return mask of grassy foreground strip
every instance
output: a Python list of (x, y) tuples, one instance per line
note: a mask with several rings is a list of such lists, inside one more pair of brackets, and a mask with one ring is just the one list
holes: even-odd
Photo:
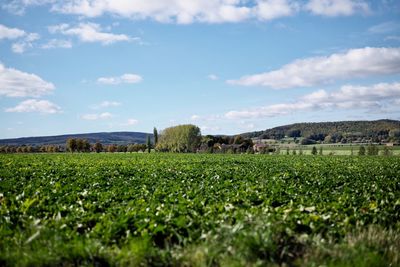
[(286, 266), (400, 266), (400, 157), (294, 156), (243, 155), (153, 154), (28, 154), (24, 155), (0, 155), (0, 266)]

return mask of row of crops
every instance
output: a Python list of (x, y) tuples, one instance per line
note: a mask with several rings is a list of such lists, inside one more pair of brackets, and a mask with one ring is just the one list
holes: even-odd
[(238, 155), (160, 154), (28, 154), (24, 155), (0, 155), (0, 266), (261, 266), (400, 266), (400, 157), (346, 157)]

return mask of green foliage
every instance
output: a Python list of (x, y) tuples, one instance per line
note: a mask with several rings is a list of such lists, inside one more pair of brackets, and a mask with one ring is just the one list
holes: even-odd
[(252, 138), (254, 137), (268, 139), (281, 139), (286, 136), (291, 137), (303, 137), (313, 141), (323, 141), (326, 143), (347, 143), (355, 141), (361, 141), (365, 142), (369, 141), (378, 142), (386, 140), (389, 140), (393, 142), (400, 142), (400, 121), (394, 120), (379, 120), (377, 121), (347, 121), (331, 122), (309, 123), (299, 123), (281, 126), (261, 131), (247, 133), (241, 135), (245, 138)]
[(154, 145), (156, 146), (158, 142), (158, 132), (155, 126), (153, 130)]
[(364, 146), (360, 146), (358, 154), (360, 156), (364, 156), (366, 153), (365, 147)]
[(97, 153), (99, 153), (103, 151), (103, 146), (100, 142), (96, 142), (93, 147), (93, 150)]
[(147, 136), (147, 139), (146, 144), (148, 153), (152, 152), (151, 151), (152, 146), (150, 136)]
[(180, 152), (196, 152), (196, 151), (200, 144), (201, 138), (201, 134), (200, 130), (197, 126), (188, 124), (190, 125), (181, 125), (167, 128), (162, 131), (156, 148), (161, 151)]
[(369, 145), (367, 148), (367, 155), (372, 156), (378, 155), (379, 154), (379, 150), (377, 146), (375, 145)]
[(0, 266), (399, 266), (400, 234), (400, 193), (399, 189), (400, 157), (304, 157), (256, 155), (165, 154), (159, 153), (76, 154), (5, 154), (0, 156)]
[(314, 145), (312, 148), (311, 154), (312, 152), (312, 155), (317, 155), (318, 151), (317, 153), (317, 149)]
[(70, 152), (72, 153), (76, 151), (77, 150), (77, 146), (76, 139), (70, 138), (71, 139), (67, 139), (66, 145), (66, 149)]

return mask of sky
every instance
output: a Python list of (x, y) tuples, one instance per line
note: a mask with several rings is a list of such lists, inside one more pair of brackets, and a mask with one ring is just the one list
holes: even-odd
[(0, 0), (0, 138), (98, 132), (129, 131), (152, 132), (154, 127), (160, 130), (171, 126), (190, 123), (199, 126), (203, 134), (236, 134), (270, 128), (291, 123), (351, 120), (400, 119), (400, 2), (396, 0), (369, 1), (361, 0), (117, 0)]

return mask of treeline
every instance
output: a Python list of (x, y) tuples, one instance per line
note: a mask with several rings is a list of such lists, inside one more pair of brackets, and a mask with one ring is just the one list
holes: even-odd
[(332, 122), (310, 123), (299, 123), (277, 127), (263, 131), (254, 132), (243, 134), (243, 136), (247, 138), (270, 139), (280, 140), (287, 137), (294, 138), (301, 138), (305, 139), (304, 144), (321, 143), (377, 143), (400, 142), (400, 121), (392, 120), (379, 120), (377, 121), (350, 121)]
[(240, 135), (236, 136), (214, 136), (210, 135), (202, 136), (199, 127), (189, 124), (187, 125), (180, 125), (164, 129), (159, 136), (155, 130), (154, 135), (156, 142), (155, 150), (161, 152), (169, 152), (186, 153), (190, 152), (211, 153), (254, 153), (253, 142), (250, 138), (244, 138)]
[[(73, 153), (106, 152), (112, 153), (117, 152), (144, 152), (149, 149), (149, 146), (146, 144), (130, 144), (126, 145), (118, 144), (120, 145), (114, 144), (104, 145), (99, 142), (92, 144), (85, 139), (73, 138), (69, 138), (64, 146), (52, 145), (32, 146), (28, 146), (24, 145), (20, 146), (0, 146), (0, 153), (58, 153), (69, 152)], [(154, 147), (150, 144), (150, 148), (150, 149)]]

